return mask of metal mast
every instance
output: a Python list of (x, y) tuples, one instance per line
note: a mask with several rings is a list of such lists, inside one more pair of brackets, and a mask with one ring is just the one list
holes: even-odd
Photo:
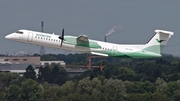
[[(41, 54), (39, 55), (44, 55), (45, 54), (45, 50), (44, 46), (41, 46), (40, 49), (39, 53)], [(44, 28), (44, 24), (42, 20), (41, 25), (41, 32), (43, 32), (44, 31), (43, 26)]]

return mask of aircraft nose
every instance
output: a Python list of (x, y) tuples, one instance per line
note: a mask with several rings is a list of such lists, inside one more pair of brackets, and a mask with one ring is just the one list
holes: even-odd
[(12, 35), (10, 34), (8, 35), (6, 35), (5, 38), (7, 39), (11, 39), (12, 37)]

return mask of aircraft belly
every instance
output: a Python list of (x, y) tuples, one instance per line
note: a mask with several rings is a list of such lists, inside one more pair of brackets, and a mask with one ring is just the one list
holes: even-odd
[(161, 54), (158, 54), (150, 52), (139, 50), (138, 51), (126, 52), (125, 51), (123, 52), (118, 51), (116, 55), (118, 57), (124, 57), (137, 58), (150, 58), (157, 57), (161, 57)]
[(90, 50), (90, 48), (78, 46), (74, 46), (74, 50), (80, 52), (89, 52)]
[[(98, 49), (79, 46), (68, 44), (63, 43), (62, 47), (60, 47), (60, 42), (51, 42), (50, 40), (50, 42), (47, 40), (40, 40), (42, 41), (36, 40), (31, 41), (33, 42), (28, 42), (27, 40), (26, 43), (32, 44), (45, 46), (49, 47), (62, 49), (75, 51), (80, 52), (95, 52), (101, 54), (105, 54), (103, 55), (107, 54), (107, 56), (123, 57), (139, 58), (144, 57), (157, 57), (161, 56), (159, 54), (155, 54), (144, 52), (142, 52), (138, 50), (133, 50), (126, 48), (119, 48), (116, 50), (105, 50), (107, 51), (98, 48)], [(20, 42), (25, 42), (24, 40), (16, 40)]]

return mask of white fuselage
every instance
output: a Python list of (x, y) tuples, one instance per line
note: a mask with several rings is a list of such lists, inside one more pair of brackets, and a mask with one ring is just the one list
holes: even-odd
[[(41, 46), (45, 46), (55, 48), (68, 50), (82, 52), (89, 53), (97, 55), (105, 56), (109, 56), (128, 57), (138, 58), (151, 57), (159, 57), (162, 55), (160, 54), (155, 52), (147, 51), (148, 50), (153, 50), (155, 48), (144, 47), (150, 44), (138, 45), (130, 45), (132, 44), (124, 45), (111, 43), (93, 40), (88, 39), (87, 36), (84, 36), (82, 35), (78, 37), (74, 36), (65, 36), (63, 37), (64, 39), (61, 47), (61, 43), (62, 39), (59, 38), (59, 35), (45, 33), (28, 30), (19, 30), (18, 32), (12, 33), (6, 36), (5, 38), (8, 39), (20, 42), (37, 45)], [(146, 50), (143, 49), (147, 48), (146, 49)], [(153, 38), (152, 40), (154, 40)]]
[[(73, 45), (74, 44), (69, 44), (63, 43), (61, 48), (60, 46), (61, 40), (57, 37), (59, 37), (59, 35), (44, 33), (32, 31), (27, 30), (23, 30), (24, 33), (23, 34), (13, 33), (7, 36), (6, 37), (6, 38), (10, 37), (12, 41), (13, 40), (19, 42), (21, 42), (31, 44), (37, 45), (50, 47), (55, 48), (75, 51), (84, 52), (92, 52), (94, 49), (94, 48), (85, 47)], [(135, 50), (140, 49), (144, 46), (142, 45), (122, 45), (116, 44), (105, 42), (93, 40), (93, 41), (98, 42), (98, 44), (102, 47), (102, 51), (103, 50), (118, 50), (122, 52), (128, 52), (128, 51), (130, 52), (134, 50), (135, 48)], [(101, 49), (96, 49), (94, 50), (96, 51), (101, 50)], [(70, 37), (72, 37), (71, 35)]]

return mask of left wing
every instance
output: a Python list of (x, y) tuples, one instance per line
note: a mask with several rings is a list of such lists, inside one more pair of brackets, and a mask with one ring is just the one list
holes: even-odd
[(89, 43), (89, 40), (87, 36), (85, 35), (81, 35), (76, 39), (87, 43)]

